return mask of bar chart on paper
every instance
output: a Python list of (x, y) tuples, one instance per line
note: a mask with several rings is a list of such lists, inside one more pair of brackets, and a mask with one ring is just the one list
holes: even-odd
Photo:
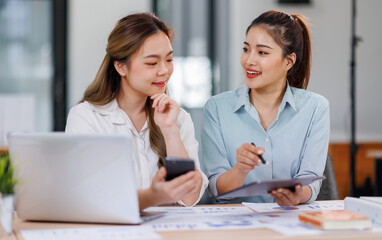
[(284, 212), (298, 212), (305, 211), (303, 212), (314, 211), (335, 210), (343, 210), (344, 206), (343, 202), (333, 201), (325, 201), (323, 202), (315, 202), (308, 204), (298, 205), (290, 207), (281, 207), (276, 203), (255, 203), (243, 202), (243, 205), (258, 213)]
[(234, 207), (199, 207), (197, 206), (192, 208), (168, 207), (153, 207), (146, 210), (150, 212), (161, 211), (167, 212), (166, 215), (155, 220), (144, 223), (144, 226), (150, 227), (153, 231), (170, 231), (193, 230), (210, 230), (233, 229), (239, 229), (258, 228), (262, 226), (258, 221), (260, 216), (244, 206)]

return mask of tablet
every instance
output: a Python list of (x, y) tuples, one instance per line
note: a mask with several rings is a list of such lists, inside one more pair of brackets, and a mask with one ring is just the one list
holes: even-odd
[(221, 194), (216, 197), (219, 200), (226, 200), (238, 197), (244, 197), (269, 194), (267, 193), (273, 189), (280, 188), (293, 188), (297, 184), (304, 186), (318, 180), (323, 180), (327, 178), (324, 176), (309, 176), (307, 177), (303, 177), (292, 179), (283, 179), (261, 180), (245, 185), (241, 187), (225, 193)]

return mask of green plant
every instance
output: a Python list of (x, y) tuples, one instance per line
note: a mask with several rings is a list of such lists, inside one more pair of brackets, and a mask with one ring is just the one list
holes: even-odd
[(12, 194), (14, 193), (14, 189), (17, 182), (13, 175), (13, 168), (12, 163), (11, 163), (9, 154), (1, 154), (0, 157), (0, 193), (5, 194)]

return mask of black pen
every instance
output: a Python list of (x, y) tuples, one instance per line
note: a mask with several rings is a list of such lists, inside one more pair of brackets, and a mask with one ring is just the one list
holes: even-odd
[[(266, 162), (262, 155), (257, 154), (259, 155), (258, 156), (263, 164), (267, 164), (267, 160)], [(252, 145), (256, 147), (256, 146), (252, 141), (251, 143)]]

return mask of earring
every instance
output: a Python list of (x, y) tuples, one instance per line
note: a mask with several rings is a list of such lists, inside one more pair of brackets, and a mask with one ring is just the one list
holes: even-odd
[(125, 73), (120, 74), (123, 76), (125, 76)]

